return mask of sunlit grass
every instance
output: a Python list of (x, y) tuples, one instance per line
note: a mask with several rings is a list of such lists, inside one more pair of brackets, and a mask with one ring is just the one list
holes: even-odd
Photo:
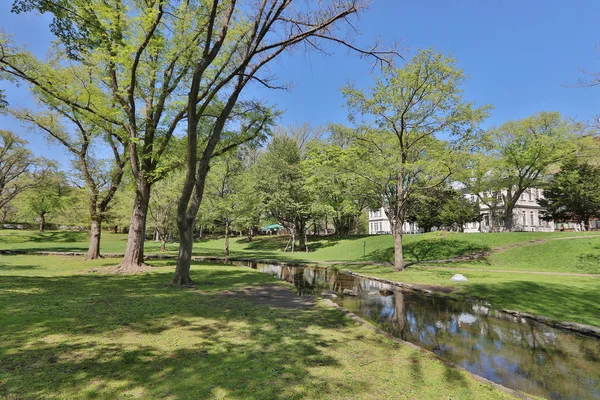
[(167, 261), (156, 262), (154, 273), (134, 276), (97, 275), (85, 272), (90, 265), (100, 267), (114, 263), (114, 258), (89, 264), (78, 257), (32, 256), (2, 256), (0, 274), (0, 397), (10, 399), (168, 398), (173, 399), (340, 399), (405, 398), (500, 399), (508, 396), (449, 367), (433, 358), (374, 333), (334, 310), (319, 305), (315, 308), (289, 309), (269, 306), (232, 292), (246, 287), (284, 284), (265, 274), (241, 267), (194, 264), (191, 276), (199, 283), (195, 289), (177, 289), (167, 286), (174, 266)]

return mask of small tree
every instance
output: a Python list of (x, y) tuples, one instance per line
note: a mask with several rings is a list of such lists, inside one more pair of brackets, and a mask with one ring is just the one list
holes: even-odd
[(467, 223), (479, 221), (480, 219), (480, 207), (477, 202), (471, 201), (464, 196), (464, 194), (456, 190), (450, 190), (443, 204), (439, 214), (439, 218), (442, 225), (462, 232), (464, 231), (464, 227)]
[(61, 211), (71, 191), (71, 189), (68, 184), (64, 173), (59, 171), (54, 166), (46, 170), (37, 179), (37, 184), (35, 188), (31, 188), (24, 193), (25, 201), (28, 211), (38, 218), (39, 222), (39, 231), (43, 233), (46, 229), (46, 223), (48, 215)]
[(378, 197), (390, 222), (394, 241), (394, 271), (404, 270), (404, 262), (402, 246), (403, 225), (407, 218), (407, 207), (412, 197), (417, 193), (443, 184), (453, 172), (452, 165), (456, 162), (448, 142), (440, 140), (440, 135), (453, 135), (460, 137), (472, 133), (478, 124), (487, 114), (487, 108), (474, 108), (472, 103), (463, 102), (461, 86), (465, 78), (463, 72), (456, 67), (454, 60), (429, 50), (421, 50), (402, 68), (385, 68), (368, 94), (350, 85), (344, 91), (353, 120), (355, 113), (364, 117), (363, 125), (355, 133), (353, 141), (357, 149), (355, 155), (354, 172), (368, 181), (372, 192)]
[(590, 219), (600, 217), (600, 168), (589, 164), (580, 162), (575, 158), (571, 158), (563, 163), (559, 172), (553, 175), (551, 179), (544, 187), (544, 198), (538, 200), (538, 204), (545, 209), (542, 213), (542, 219), (547, 221), (572, 222), (582, 223), (586, 229), (590, 229), (589, 223)]
[(182, 173), (173, 172), (163, 180), (156, 183), (150, 199), (149, 208), (149, 213), (156, 233), (161, 244), (160, 252), (167, 251), (166, 244), (167, 240), (173, 235), (173, 231), (176, 230), (176, 210), (178, 198), (178, 191), (181, 187), (183, 179)]
[(210, 207), (212, 217), (223, 227), (225, 236), (224, 247), (224, 257), (229, 256), (229, 237), (231, 233), (232, 225), (238, 221), (242, 216), (245, 210), (244, 205), (239, 201), (244, 199), (241, 195), (242, 191), (242, 181), (239, 180), (244, 170), (244, 166), (238, 152), (232, 151), (216, 159), (215, 159), (206, 183), (206, 194)]

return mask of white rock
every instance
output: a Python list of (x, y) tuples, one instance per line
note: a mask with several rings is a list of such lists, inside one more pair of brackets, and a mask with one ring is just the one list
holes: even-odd
[(449, 280), (456, 282), (463, 282), (467, 281), (467, 278), (461, 274), (456, 274)]

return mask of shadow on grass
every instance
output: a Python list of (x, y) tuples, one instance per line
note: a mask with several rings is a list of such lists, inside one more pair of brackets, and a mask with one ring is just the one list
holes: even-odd
[[(321, 337), (314, 328), (336, 329), (344, 327), (350, 322), (335, 310), (311, 309), (298, 310), (268, 307), (241, 297), (225, 297), (219, 294), (229, 289), (274, 283), (274, 278), (238, 268), (207, 266), (193, 269), (192, 277), (201, 284), (194, 290), (180, 290), (164, 286), (171, 276), (171, 272), (134, 276), (81, 275), (49, 278), (13, 276), (0, 278), (0, 305), (5, 311), (1, 317), (2, 331), (0, 397), (16, 398), (71, 397), (107, 397), (127, 395), (149, 398), (207, 398), (222, 397), (245, 398), (298, 398), (305, 389), (315, 393), (329, 390), (332, 380), (309, 373), (308, 367), (337, 366), (337, 361), (321, 350), (335, 344), (335, 339)], [(366, 390), (361, 383), (341, 379), (333, 385), (348, 392), (357, 389)]]
[[(241, 238), (237, 240), (237, 243), (246, 244), (246, 250), (255, 251), (264, 251), (268, 252), (283, 251), (290, 240), (290, 235), (276, 235), (272, 236), (256, 237), (253, 241), (248, 242), (247, 238)], [(338, 245), (341, 239), (347, 239), (351, 237), (327, 236), (308, 236), (308, 246), (310, 251), (313, 251)]]
[(575, 267), (579, 272), (592, 273), (600, 273), (600, 246), (594, 246), (593, 248), (594, 252), (589, 253), (581, 254), (577, 257), (578, 259), (577, 264), (576, 262)]
[(59, 231), (37, 232), (33, 233), (29, 231), (23, 231), (28, 233), (28, 235), (10, 233), (6, 235), (0, 235), (0, 242), (8, 243), (39, 242), (68, 243), (86, 241), (88, 240), (88, 236), (86, 232), (64, 231)]
[[(511, 281), (513, 282), (482, 284), (472, 284), (463, 288), (463, 292), (467, 295), (485, 299), (499, 309), (524, 309), (531, 313), (545, 316), (559, 320), (571, 320), (600, 327), (600, 315), (597, 310), (600, 303), (600, 291), (592, 284), (582, 287), (567, 286), (556, 283), (551, 284), (526, 281)], [(570, 319), (565, 316), (574, 316)]]
[[(405, 259), (409, 261), (409, 265), (427, 261), (451, 259), (457, 257), (465, 256), (476, 253), (486, 252), (490, 250), (489, 246), (480, 245), (459, 240), (451, 239), (426, 239), (405, 244), (403, 247)], [(383, 249), (379, 249), (368, 254), (367, 258), (373, 261), (393, 263), (394, 257), (394, 248), (391, 247)]]
[[(40, 266), (36, 265), (13, 265), (4, 263), (0, 263), (0, 271), (24, 271), (35, 270), (40, 269)], [(7, 256), (2, 256), (5, 257)]]

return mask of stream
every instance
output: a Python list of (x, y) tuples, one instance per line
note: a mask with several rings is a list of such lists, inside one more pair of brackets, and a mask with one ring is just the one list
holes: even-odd
[[(229, 262), (233, 264), (247, 266), (295, 285), (298, 295), (319, 295), (325, 291), (333, 291), (338, 295), (333, 301), (392, 335), (431, 351), (444, 359), (459, 365), (470, 372), (507, 387), (550, 399), (600, 399), (600, 339), (551, 327), (541, 323), (495, 310), (482, 303), (462, 301), (405, 291), (385, 283), (357, 277), (329, 269), (250, 262)], [(358, 296), (342, 296), (343, 289), (353, 290)]]

